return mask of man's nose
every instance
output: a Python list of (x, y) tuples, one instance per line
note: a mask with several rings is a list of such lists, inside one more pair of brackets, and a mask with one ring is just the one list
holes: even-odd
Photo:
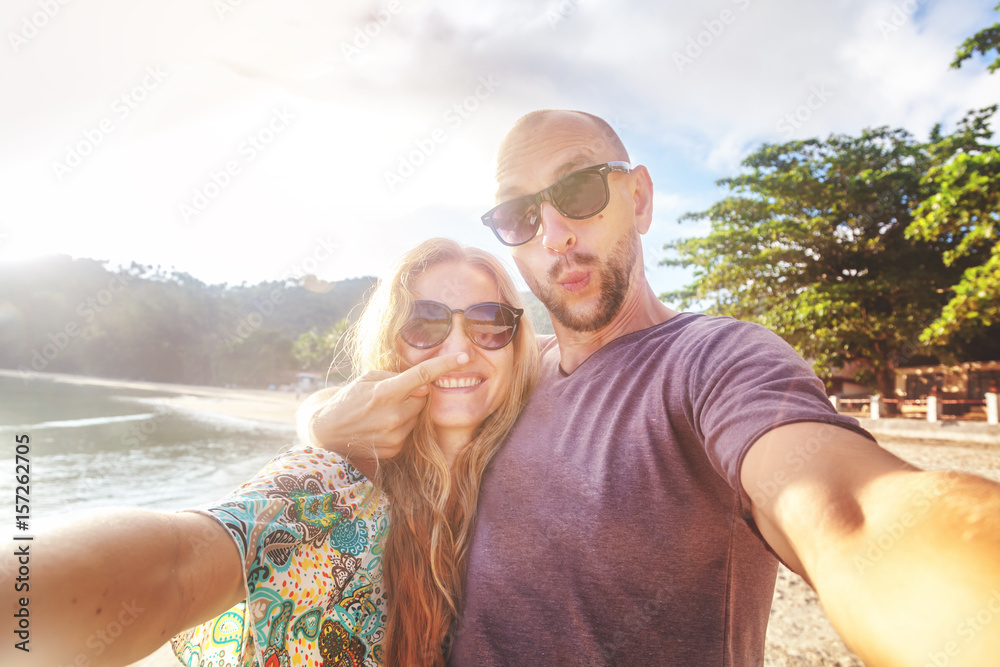
[(539, 214), (541, 218), (541, 234), (543, 247), (559, 254), (565, 254), (570, 251), (576, 242), (576, 234), (569, 224), (569, 219), (564, 216), (549, 202), (542, 202)]

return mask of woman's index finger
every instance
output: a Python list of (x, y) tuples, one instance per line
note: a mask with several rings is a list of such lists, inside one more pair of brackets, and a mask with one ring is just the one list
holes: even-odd
[(423, 386), (429, 384), (444, 374), (458, 369), (468, 362), (468, 353), (463, 353), (440, 356), (426, 360), (384, 381), (389, 384), (393, 392), (406, 396)]

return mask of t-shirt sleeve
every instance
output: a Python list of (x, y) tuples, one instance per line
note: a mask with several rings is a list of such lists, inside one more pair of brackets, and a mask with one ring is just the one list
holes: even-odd
[[(743, 515), (752, 525), (750, 496), (740, 483), (740, 471), (745, 454), (762, 435), (778, 426), (803, 421), (820, 422), (830, 425), (817, 431), (818, 438), (834, 438), (839, 428), (846, 428), (871, 438), (854, 419), (837, 413), (833, 408), (822, 384), (808, 364), (793, 348), (771, 331), (759, 325), (733, 320), (717, 320), (715, 328), (702, 338), (698, 354), (692, 356), (697, 362), (690, 387), (694, 423), (711, 463), (740, 496)], [(816, 443), (803, 443), (804, 448)]]

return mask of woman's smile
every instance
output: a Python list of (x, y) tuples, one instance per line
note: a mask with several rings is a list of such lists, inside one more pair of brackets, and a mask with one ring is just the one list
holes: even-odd
[(462, 391), (472, 391), (480, 387), (487, 380), (482, 374), (476, 373), (464, 373), (462, 374), (448, 374), (440, 377), (432, 383), (437, 389), (449, 391), (459, 390)]

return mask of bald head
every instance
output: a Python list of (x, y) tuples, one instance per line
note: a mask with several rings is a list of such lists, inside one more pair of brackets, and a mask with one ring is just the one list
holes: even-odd
[(530, 113), (519, 119), (501, 142), (498, 155), (496, 178), (498, 183), (497, 202), (537, 191), (573, 171), (605, 162), (630, 160), (628, 154), (616, 132), (601, 118), (584, 112), (563, 110), (543, 110)]
[(523, 142), (541, 139), (553, 131), (572, 130), (585, 137), (594, 154), (605, 155), (608, 161), (630, 161), (628, 154), (620, 138), (612, 127), (602, 118), (585, 112), (572, 110), (553, 110), (549, 109), (530, 112), (518, 119), (501, 143), (499, 151), (498, 173), (504, 169), (504, 162), (511, 148)]

